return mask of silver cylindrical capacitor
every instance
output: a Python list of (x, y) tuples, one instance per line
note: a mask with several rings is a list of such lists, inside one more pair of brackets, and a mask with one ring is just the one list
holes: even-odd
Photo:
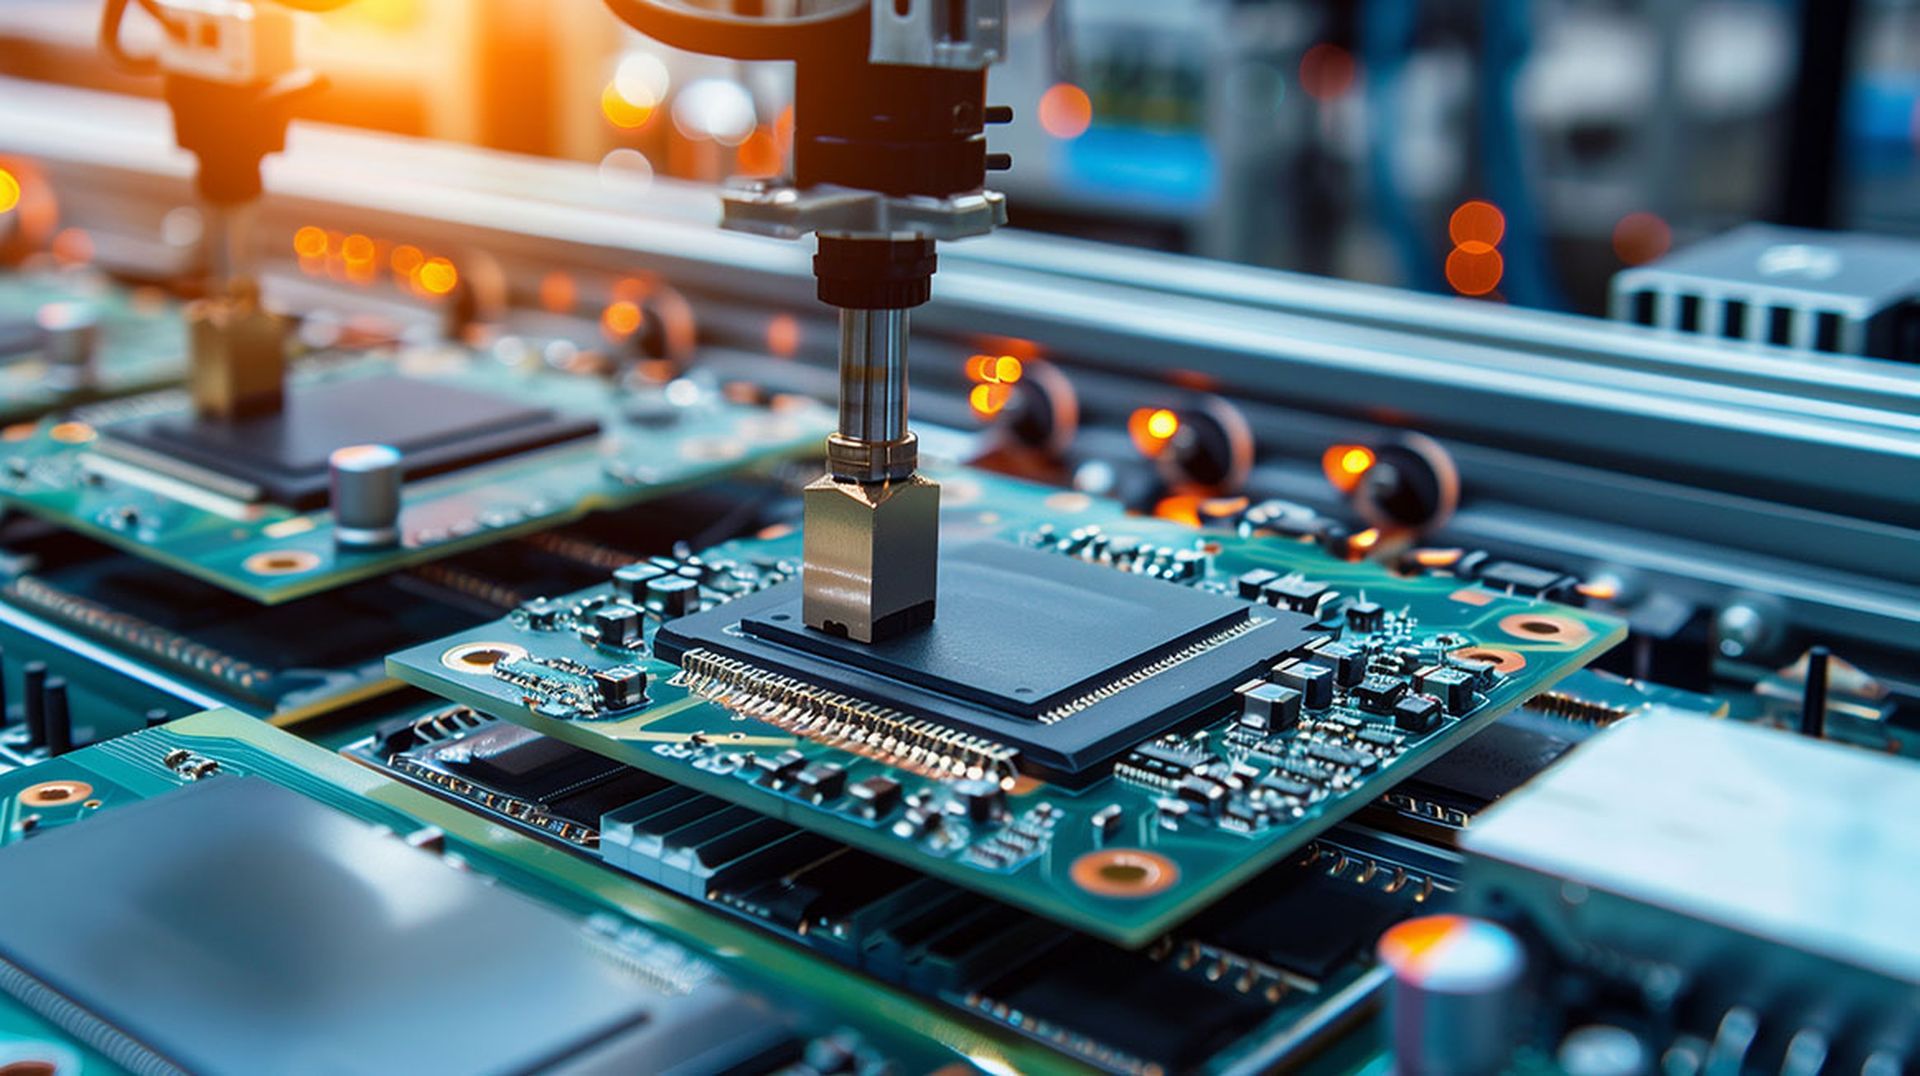
[(94, 383), (99, 333), (99, 314), (92, 304), (82, 301), (63, 301), (44, 302), (36, 312), (36, 322), (42, 333), (42, 354), (56, 376), (70, 386), (83, 387)]
[(331, 509), (333, 514), (335, 540), (338, 545), (362, 548), (390, 546), (399, 541), (402, 500), (402, 480), (401, 453), (388, 445), (367, 444), (342, 447), (329, 455)]
[(1397, 1076), (1476, 1076), (1503, 1071), (1522, 1027), (1521, 986), (1526, 967), (1525, 948), (1511, 932), (1493, 922), (1457, 915), (1434, 915), (1401, 922), (1381, 936), (1377, 949), (1380, 962), (1394, 974), (1388, 1004), (1391, 1042)]

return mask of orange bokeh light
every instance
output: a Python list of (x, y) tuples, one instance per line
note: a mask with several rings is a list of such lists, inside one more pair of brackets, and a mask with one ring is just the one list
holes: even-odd
[(630, 336), (640, 328), (643, 319), (642, 312), (638, 304), (632, 301), (622, 299), (611, 303), (603, 310), (601, 321), (603, 333), (612, 339), (620, 339)]
[(1169, 409), (1140, 408), (1131, 413), (1128, 420), (1128, 431), (1136, 446), (1142, 454), (1150, 457), (1157, 456), (1179, 430), (1180, 422), (1178, 415)]
[(348, 236), (341, 245), (341, 255), (350, 267), (369, 267), (377, 254), (374, 242), (366, 235), (354, 234)]
[(1667, 253), (1672, 244), (1672, 229), (1661, 217), (1649, 212), (1634, 212), (1626, 215), (1616, 224), (1612, 237), (1613, 249), (1622, 262), (1631, 266), (1641, 265), (1657, 259)]
[(599, 102), (604, 117), (615, 126), (625, 129), (634, 129), (645, 125), (653, 116), (654, 108), (629, 101), (620, 94), (615, 84), (611, 81), (604, 88)]
[(299, 228), (293, 235), (293, 249), (302, 259), (308, 259), (324, 257), (328, 249), (328, 237), (323, 229), (311, 225)]
[(1357, 76), (1357, 66), (1351, 52), (1337, 45), (1322, 42), (1311, 47), (1303, 54), (1299, 70), (1301, 86), (1308, 95), (1319, 101), (1330, 101), (1344, 95), (1352, 88)]
[(1155, 504), (1153, 512), (1155, 517), (1196, 527), (1202, 526), (1202, 521), (1200, 513), (1201, 499), (1197, 496), (1182, 494), (1167, 496)]
[(976, 384), (969, 394), (969, 406), (976, 416), (982, 419), (991, 419), (1003, 410), (1010, 399), (1012, 390), (1009, 385), (992, 383)]
[(1480, 200), (1469, 200), (1455, 209), (1449, 218), (1449, 234), (1451, 240), (1457, 247), (1476, 242), (1496, 247), (1503, 240), (1506, 224), (1503, 213), (1491, 203)]
[(1504, 271), (1504, 259), (1492, 245), (1477, 240), (1459, 244), (1448, 256), (1445, 267), (1445, 275), (1449, 285), (1462, 295), (1477, 296), (1489, 294), (1498, 286)]
[(769, 321), (766, 337), (767, 347), (770, 353), (781, 358), (791, 358), (798, 352), (801, 342), (801, 325), (792, 314), (779, 314)]
[(453, 264), (445, 258), (435, 257), (428, 260), (419, 266), (414, 278), (423, 290), (434, 295), (445, 295), (453, 291), (458, 282), (458, 273)]
[(16, 177), (4, 168), (0, 168), (0, 214), (11, 212), (20, 202), (22, 194), (22, 188)]
[(410, 277), (425, 263), (425, 256), (419, 248), (404, 244), (394, 248), (390, 256), (390, 264), (395, 274), (402, 277)]
[(755, 128), (736, 150), (736, 167), (740, 175), (751, 178), (764, 178), (776, 176), (783, 170), (783, 156), (779, 143), (771, 127), (763, 124)]
[(1166, 409), (1158, 409), (1151, 413), (1146, 420), (1146, 428), (1149, 435), (1162, 440), (1170, 439), (1179, 430), (1179, 420), (1175, 413)]
[(555, 271), (544, 274), (539, 285), (539, 301), (543, 309), (551, 313), (560, 314), (571, 312), (574, 308), (577, 296), (577, 290), (573, 278), (564, 272)]
[(1057, 83), (1042, 93), (1036, 111), (1038, 121), (1043, 130), (1054, 138), (1065, 140), (1077, 139), (1089, 129), (1093, 116), (1091, 100), (1086, 91), (1070, 83)]
[(1363, 445), (1347, 444), (1336, 444), (1328, 448), (1323, 455), (1322, 461), (1323, 471), (1330, 482), (1343, 492), (1353, 490), (1364, 474), (1373, 467), (1377, 457), (1373, 450)]

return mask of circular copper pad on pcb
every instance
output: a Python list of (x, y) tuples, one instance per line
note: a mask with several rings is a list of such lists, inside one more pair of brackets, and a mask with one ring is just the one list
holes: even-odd
[(1144, 850), (1115, 848), (1087, 852), (1074, 861), (1070, 873), (1074, 882), (1086, 891), (1100, 896), (1132, 898), (1154, 895), (1171, 888), (1179, 878), (1178, 866), (1165, 856)]
[(33, 785), (22, 791), (19, 798), (25, 806), (44, 808), (65, 806), (79, 803), (91, 796), (94, 790), (90, 784), (76, 780), (56, 780)]
[(1563, 615), (1529, 612), (1512, 614), (1502, 618), (1499, 623), (1501, 630), (1511, 636), (1528, 640), (1573, 647), (1591, 640), (1592, 632), (1585, 624)]
[(317, 554), (304, 550), (281, 550), (258, 553), (250, 556), (243, 561), (243, 567), (252, 574), (273, 576), (297, 574), (313, 570), (320, 565), (321, 559)]
[(1525, 656), (1515, 651), (1499, 648), (1480, 646), (1472, 646), (1449, 652), (1454, 657), (1487, 663), (1493, 666), (1495, 670), (1503, 674), (1510, 674), (1525, 668), (1526, 662)]
[(529, 655), (525, 648), (510, 643), (472, 642), (458, 645), (444, 652), (440, 659), (443, 666), (458, 672), (474, 675), (491, 676), (496, 665), (502, 662), (523, 659)]

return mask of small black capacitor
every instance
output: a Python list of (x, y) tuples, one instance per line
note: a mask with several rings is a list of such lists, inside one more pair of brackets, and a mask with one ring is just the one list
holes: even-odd
[(47, 757), (51, 758), (65, 754), (73, 748), (71, 717), (69, 707), (67, 682), (61, 677), (50, 677), (46, 680), (43, 692), (43, 716)]
[(676, 618), (695, 611), (699, 605), (699, 584), (693, 580), (676, 575), (655, 578), (647, 584), (647, 604), (660, 612), (663, 617)]
[(44, 693), (49, 670), (44, 662), (30, 661), (23, 668), (23, 707), (27, 733), (27, 747), (32, 748), (43, 747), (46, 743)]

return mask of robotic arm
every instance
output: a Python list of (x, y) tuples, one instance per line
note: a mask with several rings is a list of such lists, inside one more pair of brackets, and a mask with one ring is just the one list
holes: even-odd
[(257, 282), (249, 264), (248, 223), (261, 191), (261, 163), (268, 154), (282, 150), (293, 104), (324, 86), (320, 78), (295, 63), (293, 10), (322, 11), (341, 6), (348, 0), (132, 0), (162, 28), (161, 44), (153, 56), (132, 56), (121, 43), (121, 26), (131, 0), (105, 0), (99, 38), (106, 53), (132, 72), (158, 74), (174, 121), (176, 141), (197, 158), (196, 189), (207, 208), (207, 246), (214, 284), (211, 296), (187, 309), (191, 346), (191, 383), (197, 412), (207, 420), (234, 420), (280, 409), (284, 374), (284, 328), (278, 318), (259, 307)]
[(828, 473), (805, 490), (803, 613), (807, 626), (869, 643), (921, 628), (934, 618), (937, 581), (938, 486), (917, 473), (917, 441), (907, 425), (908, 310), (929, 299), (937, 241), (985, 234), (1006, 221), (1003, 196), (985, 189), (986, 172), (1010, 167), (1007, 156), (987, 153), (984, 128), (1011, 120), (1011, 110), (985, 105), (985, 71), (1005, 50), (1005, 0), (844, 0), (791, 4), (792, 15), (745, 14), (691, 7), (681, 0), (606, 0), (613, 12), (641, 32), (676, 48), (746, 60), (788, 59), (796, 64), (794, 157), (792, 178), (727, 190), (723, 227), (786, 238), (820, 236), (814, 264), (820, 300), (840, 309), (839, 426), (827, 443)]

